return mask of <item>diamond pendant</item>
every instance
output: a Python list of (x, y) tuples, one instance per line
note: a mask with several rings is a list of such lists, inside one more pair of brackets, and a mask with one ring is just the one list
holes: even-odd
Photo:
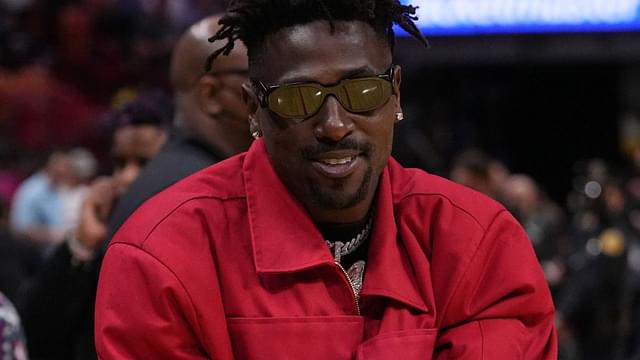
[(347, 275), (353, 287), (356, 297), (359, 297), (360, 291), (362, 287), (365, 267), (365, 260), (359, 260), (352, 265), (347, 272)]
[(340, 263), (342, 254), (342, 250), (344, 246), (343, 242), (337, 241), (333, 244), (334, 248), (334, 260), (339, 263)]

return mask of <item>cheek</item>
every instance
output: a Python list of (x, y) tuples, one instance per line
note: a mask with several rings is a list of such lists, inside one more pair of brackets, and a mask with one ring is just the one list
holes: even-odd
[(259, 118), (259, 126), (262, 131), (265, 143), (270, 154), (281, 153), (287, 154), (292, 152), (299, 144), (303, 144), (305, 140), (303, 128), (304, 124), (292, 125), (284, 125), (278, 123), (278, 119), (270, 119), (265, 116)]
[(375, 158), (373, 161), (373, 165), (377, 172), (381, 173), (383, 169), (387, 164), (392, 152), (392, 137), (387, 137), (384, 142), (378, 142), (376, 145), (376, 153)]
[(248, 117), (248, 110), (244, 102), (241, 97), (241, 94), (228, 89), (221, 97), (221, 102), (223, 103), (223, 107), (230, 113), (240, 118), (245, 119)]
[(373, 125), (369, 132), (370, 136), (369, 140), (375, 148), (375, 154), (376, 160), (382, 166), (386, 165), (386, 163), (390, 155), (392, 150), (394, 131), (394, 124), (392, 121), (382, 120), (378, 123)]
[(393, 144), (394, 132), (395, 126), (391, 125), (383, 133), (385, 146), (385, 151), (387, 155), (388, 156), (391, 152)]
[(275, 166), (281, 169), (287, 169), (293, 167), (296, 163), (292, 160), (299, 151), (292, 140), (294, 135), (289, 135), (285, 132), (276, 132), (274, 133), (265, 133), (264, 136), (267, 151)]

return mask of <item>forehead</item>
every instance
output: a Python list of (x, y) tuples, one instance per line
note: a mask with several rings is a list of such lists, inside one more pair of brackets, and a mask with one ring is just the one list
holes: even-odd
[[(236, 42), (234, 48), (228, 55), (224, 56), (220, 56), (216, 58), (212, 64), (212, 72), (218, 71), (246, 69), (248, 68), (247, 50), (244, 45), (240, 42)], [(206, 58), (206, 56), (201, 56), (198, 60), (200, 64), (203, 58)], [(210, 49), (207, 48), (206, 51), (210, 53)]]
[(131, 156), (145, 156), (155, 152), (163, 134), (163, 130), (153, 125), (130, 125), (119, 128), (115, 133), (112, 152), (116, 156), (122, 156), (126, 157)]
[(265, 42), (261, 60), (256, 73), (259, 79), (267, 83), (281, 83), (299, 81), (314, 81), (327, 84), (336, 83), (347, 74), (353, 73), (354, 70), (361, 70), (366, 74), (378, 74), (387, 70), (391, 62), (391, 52), (388, 45), (374, 30), (370, 25), (359, 21), (335, 21), (335, 31), (331, 33), (330, 24), (326, 21), (315, 21), (310, 23), (285, 28), (267, 37)]

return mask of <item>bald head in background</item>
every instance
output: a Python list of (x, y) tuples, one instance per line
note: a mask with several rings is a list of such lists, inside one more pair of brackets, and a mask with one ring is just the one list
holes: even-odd
[(174, 95), (175, 110), (174, 117), (175, 128), (169, 141), (163, 148), (145, 167), (139, 176), (119, 201), (109, 220), (109, 238), (113, 235), (134, 210), (149, 198), (185, 177), (190, 175), (231, 155), (247, 150), (253, 139), (249, 133), (248, 114), (242, 98), (241, 85), (248, 80), (248, 67), (247, 50), (241, 43), (237, 43), (233, 51), (227, 56), (218, 57), (213, 63), (210, 71), (204, 71), (208, 56), (220, 46), (208, 43), (208, 38), (219, 30), (218, 16), (210, 16), (191, 26), (181, 37), (174, 47), (169, 73)]
[(170, 70), (170, 78), (176, 106), (175, 122), (177, 127), (191, 136), (196, 136), (202, 141), (228, 156), (246, 150), (251, 142), (247, 120), (247, 111), (241, 96), (241, 84), (248, 80), (248, 66), (247, 51), (243, 44), (238, 43), (228, 56), (222, 56), (215, 60), (210, 71), (205, 72), (205, 63), (207, 58), (220, 44), (213, 45), (207, 40), (211, 35), (216, 33), (220, 27), (218, 23), (220, 16), (210, 16), (191, 26), (180, 38), (173, 51)]

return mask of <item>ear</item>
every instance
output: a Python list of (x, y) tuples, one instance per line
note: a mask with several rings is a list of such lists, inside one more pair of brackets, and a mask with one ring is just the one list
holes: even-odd
[(203, 112), (211, 116), (219, 115), (223, 111), (223, 107), (217, 98), (217, 94), (220, 87), (220, 83), (214, 76), (204, 75), (198, 80), (197, 95), (198, 105)]
[(248, 112), (249, 129), (251, 133), (258, 132), (260, 131), (260, 127), (257, 118), (257, 114), (260, 104), (257, 96), (253, 88), (249, 82), (245, 82), (242, 86), (242, 98), (247, 108)]

